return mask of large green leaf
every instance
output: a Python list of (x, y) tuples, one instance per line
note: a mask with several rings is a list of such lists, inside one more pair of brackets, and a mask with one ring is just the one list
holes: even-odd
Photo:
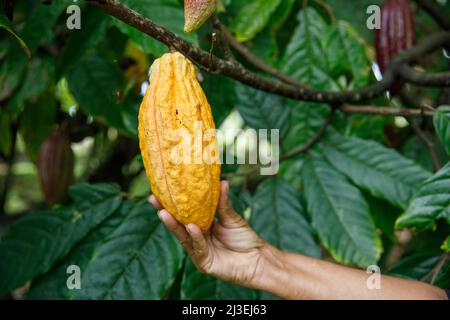
[(89, 259), (85, 265), (82, 275), (81, 290), (76, 290), (72, 295), (71, 299), (161, 299), (173, 282), (177, 273), (181, 267), (184, 254), (180, 245), (159, 220), (154, 209), (147, 203), (135, 207), (121, 222), (116, 224), (113, 228), (109, 227), (109, 233), (104, 235), (100, 241), (96, 243), (95, 248), (89, 255)]
[(67, 254), (88, 232), (97, 226), (117, 209), (121, 201), (118, 188), (108, 185), (94, 185), (80, 184), (71, 188), (70, 193), (72, 199), (76, 202), (74, 206), (49, 210), (39, 213), (30, 213), (11, 226), (10, 230), (0, 243), (0, 261), (8, 261), (0, 264), (0, 293), (5, 293), (13, 290), (31, 280), (36, 276), (49, 270), (52, 265)]
[(286, 105), (286, 100), (274, 95), (269, 94), (240, 84), (236, 84), (236, 94), (237, 98), (236, 107), (239, 113), (250, 127), (257, 129), (280, 129), (280, 137), (286, 132), (288, 124), (289, 114), (289, 109)]
[(75, 247), (68, 256), (51, 268), (49, 272), (35, 279), (32, 284), (31, 289), (27, 295), (27, 299), (53, 299), (64, 300), (72, 298), (74, 291), (69, 289), (66, 284), (68, 277), (67, 270), (68, 266), (77, 265), (83, 273), (87, 265), (97, 249), (108, 236), (123, 223), (126, 218), (133, 209), (134, 204), (128, 201), (123, 201), (120, 207), (107, 219), (97, 228), (92, 231), (82, 240), (80, 244)]
[(257, 298), (257, 291), (252, 290), (235, 285), (228, 282), (222, 281), (210, 276), (205, 275), (197, 271), (192, 262), (188, 260), (185, 267), (181, 288), (181, 299), (198, 300), (249, 300)]
[(324, 146), (324, 153), (330, 164), (346, 175), (357, 185), (363, 188), (369, 192), (374, 196), (386, 200), (392, 204), (401, 208), (407, 207), (409, 201), (417, 190), (422, 182), (430, 176), (430, 173), (425, 170), (413, 161), (405, 158), (395, 151), (387, 148), (373, 141), (368, 141), (353, 137), (349, 138), (342, 137), (338, 135), (334, 135)]
[(336, 261), (347, 264), (353, 264), (363, 267), (376, 263), (381, 253), (381, 242), (375, 231), (375, 227), (370, 217), (369, 208), (361, 192), (347, 181), (345, 177), (328, 165), (325, 160), (316, 155), (307, 160), (303, 167), (301, 174), (303, 180), (308, 212), (311, 217), (313, 227), (318, 234), (322, 244), (327, 248)]
[(342, 75), (348, 76), (350, 84), (345, 86), (350, 88), (361, 87), (367, 85), (371, 71), (371, 66), (367, 57), (364, 44), (354, 29), (348, 24), (340, 21), (336, 27), (332, 27), (325, 41), (326, 56), (328, 64), (327, 68), (332, 75), (336, 78)]
[(433, 120), (436, 131), (438, 135), (448, 154), (450, 155), (450, 106), (441, 106), (436, 112)]
[(123, 76), (114, 64), (98, 52), (94, 51), (79, 61), (75, 68), (71, 69), (67, 75), (67, 79), (71, 92), (77, 101), (83, 111), (94, 117), (99, 121), (105, 122), (109, 125), (114, 127), (131, 136), (135, 136), (135, 132), (126, 123), (127, 117), (130, 112), (134, 113), (137, 120), (137, 113), (130, 104), (125, 101), (118, 99), (118, 93), (123, 89), (124, 81)]
[(241, 9), (233, 24), (232, 29), (235, 32), (237, 41), (247, 41), (251, 39), (267, 25), (272, 15), (280, 4), (282, 0), (252, 0), (246, 5)]
[[(183, 8), (180, 2), (176, 0), (122, 0), (121, 2), (139, 13), (170, 30), (186, 40), (196, 43), (197, 37), (195, 33), (189, 35), (183, 32), (184, 23), (183, 25), (184, 17)], [(114, 18), (114, 24), (133, 41), (143, 49), (147, 53), (159, 56), (169, 50), (167, 46), (161, 43), (142, 32)]]
[(304, 210), (299, 200), (299, 196), (295, 189), (286, 182), (279, 178), (272, 178), (259, 185), (252, 202), (252, 213), (250, 223), (258, 234), (264, 239), (281, 250), (291, 252), (300, 253), (314, 257), (320, 257), (320, 248), (316, 243), (313, 237), (312, 230), (306, 219)]
[(449, 225), (450, 223), (450, 162), (434, 175), (425, 181), (412, 201), (404, 214), (400, 216), (396, 223), (396, 228), (405, 228), (426, 229), (435, 228), (437, 219), (445, 219)]

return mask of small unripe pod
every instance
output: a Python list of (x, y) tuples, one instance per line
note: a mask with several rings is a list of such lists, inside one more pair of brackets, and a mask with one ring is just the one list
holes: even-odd
[(187, 34), (195, 31), (202, 26), (205, 21), (214, 13), (216, 4), (216, 0), (184, 0), (184, 9), (185, 19), (184, 30)]

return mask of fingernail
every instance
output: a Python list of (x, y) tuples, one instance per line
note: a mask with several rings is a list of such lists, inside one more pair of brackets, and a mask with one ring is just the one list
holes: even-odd
[(157, 212), (159, 218), (162, 222), (164, 219), (164, 215), (162, 211), (164, 210), (161, 210)]
[(193, 226), (192, 224), (188, 224), (187, 226), (186, 224), (186, 228), (189, 233), (192, 233), (193, 231), (192, 225)]
[(150, 195), (147, 199), (148, 202), (151, 203), (151, 199), (152, 195)]

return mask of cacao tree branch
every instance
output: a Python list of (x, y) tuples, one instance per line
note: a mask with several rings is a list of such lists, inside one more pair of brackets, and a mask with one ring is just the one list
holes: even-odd
[(356, 114), (367, 114), (385, 116), (401, 116), (409, 118), (412, 117), (424, 117), (422, 116), (432, 117), (436, 113), (432, 110), (409, 109), (405, 109), (375, 106), (351, 105), (346, 104), (340, 107), (340, 111), (345, 113)]
[(422, 86), (434, 86), (445, 87), (450, 86), (450, 71), (439, 73), (432, 74), (415, 70), (411, 67), (405, 64), (399, 66), (398, 71), (399, 76), (405, 80), (411, 83)]
[(450, 30), (450, 18), (443, 12), (441, 8), (432, 1), (428, 0), (415, 0), (415, 1), (418, 5), (418, 6), (428, 13), (443, 29)]
[(398, 65), (415, 61), (422, 56), (450, 42), (450, 32), (442, 32), (431, 35), (422, 42), (408, 50), (404, 51), (394, 58), (390, 66), (385, 72), (382, 80), (366, 87), (349, 91), (323, 91), (307, 87), (297, 87), (260, 76), (246, 69), (241, 65), (234, 62), (221, 59), (199, 48), (195, 47), (187, 41), (178, 37), (174, 33), (146, 18), (116, 0), (86, 0), (90, 3), (98, 7), (105, 12), (134, 27), (170, 47), (171, 46), (191, 60), (191, 61), (207, 70), (213, 70), (254, 88), (296, 100), (332, 103), (355, 102), (371, 99), (385, 92), (397, 78), (395, 71)]

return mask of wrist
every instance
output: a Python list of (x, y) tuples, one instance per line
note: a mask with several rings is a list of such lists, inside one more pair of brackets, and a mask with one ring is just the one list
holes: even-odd
[(270, 292), (276, 294), (276, 289), (280, 284), (284, 283), (284, 278), (287, 274), (284, 253), (271, 245), (267, 243), (261, 248), (261, 257), (259, 262), (255, 271), (255, 275), (253, 278), (251, 286), (257, 289)]

